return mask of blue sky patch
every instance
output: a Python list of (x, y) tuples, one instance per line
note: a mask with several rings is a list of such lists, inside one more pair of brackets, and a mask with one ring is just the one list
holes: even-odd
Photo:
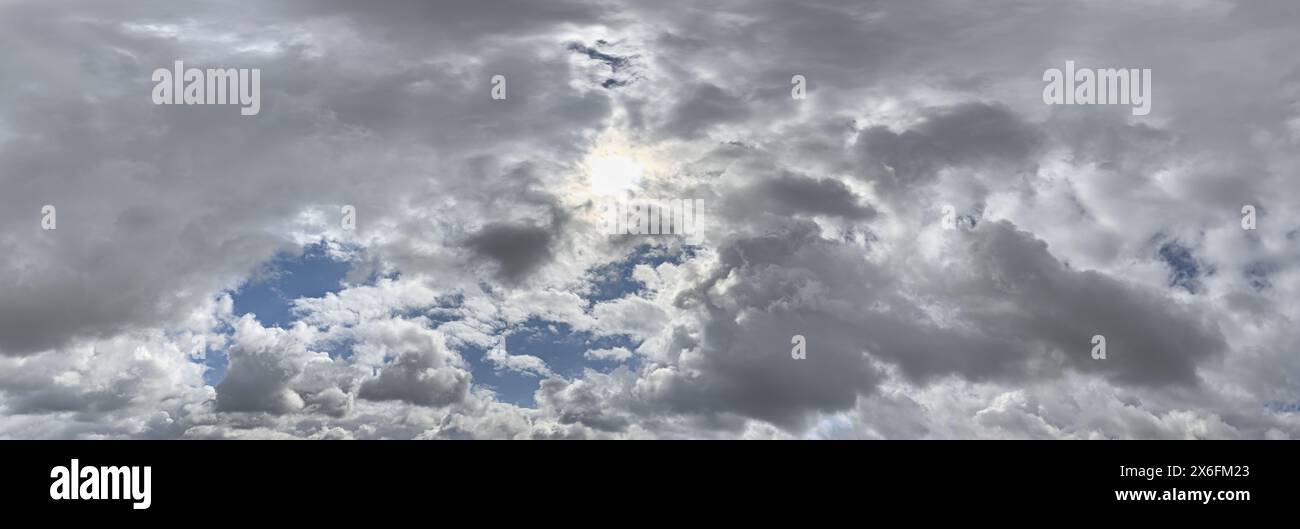
[(642, 264), (654, 267), (664, 263), (679, 264), (685, 260), (694, 257), (698, 250), (692, 246), (683, 246), (677, 251), (670, 251), (663, 247), (647, 245), (639, 245), (627, 259), (609, 263), (588, 269), (587, 274), (591, 284), (589, 291), (582, 296), (591, 304), (598, 302), (619, 299), (628, 295), (640, 295), (644, 290), (644, 284), (631, 277), (635, 267)]
[(1180, 287), (1193, 294), (1197, 293), (1200, 289), (1199, 279), (1205, 271), (1189, 249), (1175, 241), (1166, 243), (1160, 247), (1158, 254), (1161, 260), (1165, 262), (1171, 269), (1169, 287)]
[[(276, 255), (256, 274), (232, 294), (233, 311), (236, 318), (252, 312), (263, 326), (288, 327), (297, 319), (291, 311), (294, 299), (321, 297), (328, 293), (340, 291), (343, 287), (343, 281), (352, 267), (351, 262), (335, 260), (330, 255), (324, 241), (304, 246), (299, 253), (283, 252)], [(208, 350), (203, 362), (207, 369), (204, 374), (204, 382), (214, 386), (223, 379), (228, 369), (229, 362), (226, 350)], [(328, 344), (325, 351), (333, 357), (351, 355), (351, 343)], [(220, 331), (228, 334), (234, 331), (224, 324)]]
[[(319, 297), (342, 290), (345, 278), (352, 269), (352, 263), (332, 259), (325, 242), (303, 246), (302, 252), (277, 254), (262, 270), (232, 294), (235, 316), (253, 313), (264, 326), (290, 327), (297, 318), (292, 311), (294, 299)], [(639, 343), (626, 336), (595, 337), (588, 331), (574, 331), (570, 324), (532, 318), (504, 332), (506, 350), (512, 355), (531, 355), (542, 359), (553, 373), (566, 378), (577, 378), (586, 367), (607, 373), (624, 364), (635, 369), (639, 356), (624, 362), (586, 359), (586, 350), (622, 347), (634, 350)], [(624, 260), (592, 268), (588, 272), (590, 287), (583, 297), (590, 304), (644, 293), (645, 285), (631, 277), (636, 265), (658, 266), (663, 263), (680, 263), (696, 254), (697, 248), (684, 246), (674, 251), (650, 245), (640, 245)], [(502, 369), (486, 359), (487, 349), (463, 345), (459, 351), (470, 363), (475, 383), (497, 391), (502, 401), (528, 407), (535, 407), (534, 393), (543, 377)], [(464, 300), (463, 295), (450, 295), (438, 299), (430, 306), (410, 310), (400, 316), (409, 318), (422, 316), (429, 319), (431, 327), (462, 318), (459, 310)], [(206, 356), (204, 382), (214, 385), (220, 382), (228, 369), (228, 357), (225, 350), (212, 350)], [(351, 353), (351, 341), (322, 344), (330, 356), (347, 358)]]
[[(623, 347), (633, 351), (639, 343), (627, 336), (609, 336), (595, 337), (588, 331), (574, 331), (570, 325), (534, 317), (508, 331), (505, 340), (506, 351), (513, 355), (531, 355), (542, 359), (553, 373), (566, 378), (576, 378), (585, 367), (606, 373), (624, 365), (635, 369), (640, 358), (635, 355), (625, 362), (586, 359), (584, 353), (589, 350)], [(590, 287), (581, 294), (589, 306), (598, 302), (644, 294), (646, 285), (631, 276), (637, 265), (657, 266), (664, 263), (678, 264), (696, 255), (698, 247), (682, 246), (674, 250), (648, 244), (639, 246), (625, 259), (591, 268), (586, 272)], [(475, 382), (496, 390), (501, 401), (528, 407), (536, 406), (533, 395), (541, 380), (540, 376), (501, 369), (485, 358), (487, 351), (480, 348), (466, 348), (461, 353), (472, 363)]]
[[(516, 328), (509, 330), (505, 340), (506, 350), (513, 355), (527, 354), (541, 358), (553, 373), (571, 380), (581, 374), (585, 367), (605, 372), (611, 371), (621, 365), (628, 365), (634, 368), (639, 357), (634, 356), (626, 362), (600, 361), (588, 361), (583, 354), (588, 350), (621, 347), (635, 349), (637, 342), (626, 336), (604, 336), (597, 338), (587, 331), (574, 331), (569, 324), (535, 318), (531, 318)], [(472, 348), (468, 351), (462, 351), (471, 364), (475, 383), (489, 387), (498, 392), (499, 400), (521, 406), (532, 407), (536, 405), (533, 395), (542, 380), (540, 376), (501, 369), (486, 359), (487, 351), (480, 348)]]
[(334, 260), (329, 254), (326, 245), (322, 242), (304, 246), (301, 253), (295, 254), (286, 252), (278, 254), (257, 274), (232, 295), (235, 316), (253, 313), (264, 326), (288, 327), (296, 320), (291, 311), (293, 300), (300, 298), (316, 298), (342, 289), (343, 280), (351, 268), (351, 262)]

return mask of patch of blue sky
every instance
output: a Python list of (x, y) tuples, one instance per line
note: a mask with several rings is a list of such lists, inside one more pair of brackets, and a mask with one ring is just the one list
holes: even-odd
[[(223, 379), (228, 369), (228, 356), (225, 349), (219, 349), (208, 347), (205, 351), (205, 355), (201, 362), (205, 367), (203, 375), (203, 379), (206, 384), (214, 386)], [(229, 335), (234, 331), (229, 324), (223, 322), (218, 325), (216, 332)]]
[[(628, 336), (595, 336), (589, 331), (576, 331), (568, 324), (535, 318), (531, 318), (507, 332), (505, 340), (506, 351), (513, 355), (531, 355), (543, 360), (552, 373), (570, 379), (577, 377), (587, 368), (608, 373), (623, 364), (636, 369), (639, 359), (636, 355), (624, 362), (586, 359), (585, 354), (588, 350), (622, 347), (633, 350), (638, 344)], [(543, 376), (503, 369), (486, 359), (487, 350), (473, 347), (460, 351), (470, 361), (475, 382), (497, 391), (499, 400), (526, 407), (535, 407), (534, 393), (538, 388)]]
[[(622, 347), (633, 351), (639, 344), (628, 336), (596, 336), (586, 331), (575, 331), (569, 324), (532, 318), (506, 332), (505, 347), (510, 355), (530, 355), (542, 359), (554, 374), (567, 378), (575, 378), (586, 368), (607, 373), (623, 365), (636, 369), (641, 360), (636, 354), (626, 361), (591, 359), (585, 357), (586, 351)], [(673, 249), (645, 244), (635, 248), (627, 258), (591, 268), (587, 272), (589, 286), (581, 295), (588, 305), (645, 293), (645, 285), (632, 277), (637, 265), (658, 266), (664, 263), (678, 264), (696, 255), (698, 248), (686, 245)], [(479, 347), (463, 347), (460, 352), (470, 361), (476, 383), (495, 390), (500, 400), (528, 407), (535, 406), (534, 394), (542, 379), (539, 375), (503, 369), (486, 359), (487, 350)]]
[(1265, 409), (1279, 413), (1296, 413), (1300, 412), (1300, 402), (1290, 401), (1270, 401), (1264, 403)]
[[(342, 290), (346, 278), (353, 269), (353, 263), (335, 259), (324, 242), (305, 246), (300, 253), (281, 253), (265, 265), (265, 270), (232, 294), (235, 316), (252, 313), (265, 326), (289, 327), (298, 319), (293, 312), (293, 301), (300, 298), (314, 298)], [(534, 318), (506, 331), (505, 344), (509, 354), (534, 356), (543, 360), (552, 372), (566, 378), (574, 378), (588, 368), (607, 373), (624, 364), (635, 369), (640, 359), (636, 355), (625, 361), (587, 359), (584, 354), (588, 350), (617, 348), (635, 349), (637, 342), (626, 336), (594, 336), (588, 331), (574, 331), (568, 324)], [(657, 266), (663, 263), (679, 264), (697, 253), (696, 247), (684, 246), (671, 250), (661, 246), (641, 245), (625, 259), (589, 269), (590, 289), (582, 296), (590, 304), (643, 293), (645, 285), (631, 276), (637, 265)], [(501, 400), (528, 407), (535, 406), (534, 393), (539, 386), (542, 376), (503, 369), (486, 359), (487, 349), (464, 344), (458, 350), (470, 363), (475, 383), (494, 389)], [(408, 310), (398, 316), (409, 318), (422, 317), (429, 319), (430, 327), (462, 319), (463, 295), (448, 295), (428, 306)], [(206, 356), (205, 383), (214, 384), (221, 382), (229, 365), (225, 350), (210, 350)], [(317, 345), (332, 356), (346, 358), (351, 353), (352, 341), (345, 340)], [(491, 285), (483, 284), (484, 292), (491, 292)], [(379, 279), (379, 275), (371, 273), (370, 282)]]
[[(283, 252), (275, 256), (255, 275), (232, 294), (234, 314), (238, 317), (252, 313), (263, 326), (290, 327), (297, 318), (293, 311), (293, 301), (300, 298), (314, 298), (342, 290), (345, 278), (352, 269), (352, 262), (336, 259), (326, 243), (323, 241), (304, 246), (299, 252)], [(228, 356), (225, 350), (208, 350), (203, 363), (207, 368), (204, 374), (205, 383), (215, 385), (223, 379), (228, 369)], [(351, 353), (351, 344), (346, 341), (325, 344), (325, 351), (333, 356), (345, 356)], [(228, 333), (232, 330), (227, 327), (221, 331)]]
[(638, 265), (656, 267), (664, 263), (679, 264), (685, 260), (694, 257), (698, 251), (696, 247), (684, 245), (673, 251), (661, 246), (653, 246), (646, 244), (637, 247), (628, 258), (587, 269), (587, 275), (590, 279), (590, 289), (582, 296), (590, 303), (617, 299), (630, 295), (638, 295), (644, 291), (645, 285), (633, 278), (633, 272)]
[(1200, 290), (1199, 278), (1213, 273), (1212, 269), (1202, 266), (1188, 247), (1182, 245), (1175, 241), (1164, 243), (1158, 250), (1158, 257), (1171, 268), (1169, 287), (1180, 287), (1193, 294)]
[(300, 253), (280, 253), (264, 266), (263, 270), (238, 289), (232, 296), (234, 312), (238, 317), (252, 312), (263, 326), (289, 327), (297, 319), (292, 310), (294, 300), (301, 298), (318, 298), (328, 293), (342, 291), (344, 279), (353, 266), (351, 262), (334, 260), (324, 242), (304, 246)]

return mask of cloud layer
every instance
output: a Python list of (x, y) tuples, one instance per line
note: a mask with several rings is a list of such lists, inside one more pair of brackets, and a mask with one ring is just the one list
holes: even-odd
[[(666, 9), (654, 2), (593, 1), (417, 2), (7, 2), (0, 10), (0, 277), (0, 438), (1291, 438), (1300, 436), (1300, 303), (1300, 33), (1300, 8), (1290, 1), (886, 2), (708, 1)], [(1043, 71), (1068, 61), (1095, 68), (1151, 68), (1152, 111), (1135, 117), (1126, 106), (1053, 106), (1042, 102)], [(229, 106), (156, 106), (150, 73), (178, 60), (198, 68), (260, 68), (262, 110), (250, 117)], [(611, 200), (702, 199), (706, 212), (691, 235), (608, 235), (602, 213)], [(267, 270), (315, 244), (350, 271), (316, 285), (324, 294), (284, 298), (293, 321), (277, 322), (242, 308), (254, 284), (282, 293), (303, 269)], [(44, 205), (57, 207), (57, 230), (41, 229)], [(795, 335), (806, 337), (806, 360), (790, 355)], [(791, 97), (795, 74), (806, 79), (806, 99)], [(355, 230), (340, 224), (343, 205), (355, 208)], [(505, 99), (492, 98), (495, 75), (505, 76)], [(1092, 357), (1096, 335), (1106, 339), (1106, 359)], [(1244, 206), (1254, 210), (1255, 229), (1243, 229)]]

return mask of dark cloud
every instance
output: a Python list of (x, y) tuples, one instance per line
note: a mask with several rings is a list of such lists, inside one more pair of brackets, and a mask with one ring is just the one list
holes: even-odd
[(931, 109), (918, 124), (900, 133), (883, 126), (873, 126), (861, 132), (858, 141), (866, 165), (873, 168), (873, 179), (888, 189), (905, 189), (930, 182), (940, 168), (975, 165), (992, 162), (1024, 163), (1040, 143), (1040, 131), (1018, 118), (1006, 107), (981, 103), (964, 103), (957, 106)]
[(422, 406), (444, 406), (464, 400), (470, 384), (470, 373), (457, 368), (439, 365), (438, 357), (432, 353), (407, 352), (399, 356), (381, 370), (377, 378), (363, 382), (358, 393), (359, 398), (374, 400), (399, 400)]
[(742, 97), (728, 92), (725, 88), (709, 83), (701, 83), (694, 86), (685, 88), (685, 96), (673, 109), (662, 129), (666, 134), (688, 138), (695, 137), (708, 128), (737, 121), (749, 115), (750, 111)]
[[(982, 281), (970, 284), (971, 294), (1011, 301), (1009, 306), (999, 309), (994, 304), (962, 304), (972, 320), (985, 325), (989, 333), (1008, 333), (1008, 338), (1039, 339), (1049, 346), (1048, 352), (1061, 357), (1065, 364), (1082, 371), (1103, 373), (1121, 383), (1151, 385), (1198, 383), (1197, 365), (1224, 353), (1227, 346), (1217, 326), (1195, 312), (1149, 288), (1140, 287), (1096, 272), (1069, 270), (1047, 252), (1046, 244), (1006, 223), (982, 224), (969, 248)], [(1109, 351), (1106, 361), (1093, 360), (1089, 354), (1093, 335), (1105, 335)]]
[(756, 207), (777, 215), (825, 215), (860, 221), (869, 219), (875, 215), (875, 210), (860, 203), (860, 199), (841, 181), (834, 179), (821, 180), (787, 173), (760, 182), (740, 194), (731, 195), (732, 207), (737, 210), (752, 211)]
[(536, 400), (541, 408), (554, 411), (558, 421), (564, 424), (580, 424), (604, 432), (624, 432), (629, 426), (632, 420), (627, 414), (621, 414), (607, 405), (611, 395), (601, 393), (599, 389), (592, 384), (582, 381), (569, 382), (553, 377), (542, 381), (537, 392)]
[[(250, 343), (239, 342), (229, 350), (230, 365), (226, 376), (216, 387), (216, 410), (226, 412), (268, 412), (274, 414), (291, 413), (304, 407), (301, 396), (290, 387), (292, 380), (301, 372), (302, 366), (292, 357), (296, 354), (302, 354), (301, 346), (284, 342), (290, 339), (274, 329), (267, 332), (272, 336), (250, 337)], [(245, 327), (251, 333), (262, 333), (249, 327)]]
[(500, 273), (504, 278), (512, 281), (520, 279), (552, 258), (551, 246), (553, 239), (552, 227), (546, 226), (516, 225), (493, 223), (486, 226), (467, 240), (465, 245), (479, 256), (489, 259), (497, 265)]

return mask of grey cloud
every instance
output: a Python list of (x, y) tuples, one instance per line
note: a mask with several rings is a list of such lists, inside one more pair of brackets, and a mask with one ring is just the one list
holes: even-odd
[(661, 128), (665, 133), (689, 138), (697, 136), (707, 129), (719, 125), (738, 121), (750, 115), (750, 111), (741, 96), (730, 93), (725, 88), (709, 83), (702, 83), (685, 89), (686, 96), (675, 107)]
[(552, 228), (527, 225), (518, 225), (494, 223), (486, 226), (466, 241), (465, 245), (479, 256), (495, 261), (501, 275), (508, 280), (519, 280), (552, 257), (551, 245), (553, 238)]
[(874, 169), (874, 179), (888, 189), (905, 189), (932, 181), (936, 170), (946, 167), (957, 167), (992, 162), (1023, 164), (1040, 143), (1038, 130), (1018, 118), (1008, 108), (981, 103), (965, 103), (954, 107), (934, 109), (917, 125), (899, 133), (882, 126), (875, 126), (861, 132), (858, 141), (866, 165)]
[(274, 414), (290, 413), (300, 410), (304, 404), (301, 396), (290, 387), (292, 379), (301, 372), (301, 365), (288, 356), (293, 346), (275, 345), (251, 345), (237, 344), (229, 350), (230, 364), (228, 374), (216, 387), (216, 410), (226, 412), (266, 412)]
[(464, 398), (469, 388), (470, 376), (468, 372), (458, 368), (447, 366), (439, 366), (436, 355), (430, 352), (408, 352), (402, 354), (381, 370), (377, 378), (367, 380), (361, 384), (358, 394), (361, 398), (373, 400), (400, 400), (423, 406), (444, 406), (458, 402)]
[[(1016, 308), (1000, 315), (996, 310), (980, 311), (981, 305), (965, 305), (973, 320), (986, 321), (990, 328), (1002, 329), (1049, 342), (1077, 370), (1103, 373), (1125, 384), (1188, 384), (1197, 383), (1196, 365), (1225, 352), (1226, 343), (1214, 324), (1192, 311), (1150, 289), (1131, 286), (1100, 273), (1069, 271), (1047, 252), (1045, 244), (1003, 222), (984, 226), (981, 236), (971, 242), (972, 256), (980, 276), (988, 278), (974, 286), (979, 294), (1008, 298)], [(1109, 352), (1106, 361), (1097, 361), (1082, 353), (1090, 351), (1092, 335), (1105, 335)]]
[(739, 211), (753, 211), (757, 208), (778, 215), (802, 214), (835, 216), (851, 220), (868, 220), (876, 214), (871, 207), (860, 203), (860, 199), (841, 181), (834, 179), (816, 179), (794, 174), (782, 174), (755, 184), (741, 193), (730, 195), (729, 200), (732, 208)]
[(462, 368), (462, 360), (445, 345), (442, 335), (429, 329), (427, 319), (382, 319), (365, 322), (354, 328), (353, 336), (359, 343), (353, 347), (353, 354), (374, 359), (364, 361), (377, 367), (377, 373), (362, 380), (356, 393), (359, 398), (375, 401), (400, 401), (420, 406), (442, 407), (465, 400), (470, 388), (471, 374)]
[(336, 387), (331, 387), (319, 392), (304, 397), (305, 411), (321, 413), (336, 417), (341, 417), (347, 414), (353, 404), (350, 396), (342, 390)]
[[(838, 250), (810, 233), (809, 225), (800, 225), (787, 233), (739, 240), (723, 249), (719, 267), (707, 282), (677, 301), (679, 305), (699, 307), (701, 319), (699, 333), (679, 333), (668, 349), (683, 351), (678, 370), (660, 380), (654, 398), (677, 412), (722, 411), (760, 418), (788, 428), (799, 428), (813, 411), (829, 412), (851, 408), (858, 394), (870, 392), (880, 378), (852, 328), (851, 316), (809, 307), (798, 291), (801, 284), (818, 281), (817, 272), (806, 268), (807, 259), (836, 262)], [(809, 340), (810, 360), (804, 361), (790, 358), (792, 336), (803, 335)], [(719, 281), (732, 275), (743, 278), (714, 297), (708, 294)]]
[[(1155, 294), (1095, 273), (1068, 270), (1047, 252), (1044, 244), (1004, 223), (984, 224), (971, 235), (968, 251), (973, 270), (959, 279), (930, 279), (939, 290), (928, 293), (940, 302), (951, 301), (961, 324), (955, 328), (934, 322), (914, 300), (898, 295), (884, 271), (852, 263), (851, 254), (802, 230), (737, 241), (723, 251), (714, 279), (733, 278), (720, 298), (702, 295), (716, 288), (708, 282), (680, 302), (689, 305), (697, 295), (707, 309), (698, 338), (671, 345), (686, 350), (680, 364), (683, 374), (666, 379), (658, 396), (677, 411), (697, 411), (710, 406), (794, 428), (813, 410), (827, 412), (851, 408), (859, 395), (871, 395), (880, 377), (867, 359), (873, 357), (898, 366), (905, 375), (922, 382), (953, 374), (972, 380), (1024, 381), (1062, 376), (1066, 369), (1106, 376), (1119, 383), (1139, 385), (1198, 384), (1197, 366), (1224, 351), (1223, 337), (1193, 312)], [(797, 333), (808, 337), (808, 361), (790, 359), (790, 338)], [(1095, 334), (1106, 335), (1110, 354), (1105, 362), (1090, 358), (1091, 337)], [(813, 308), (819, 305), (840, 308), (834, 311)], [(815, 298), (799, 294), (811, 290)]]
[(610, 394), (601, 392), (594, 384), (584, 381), (567, 382), (558, 378), (552, 377), (542, 381), (537, 392), (537, 401), (543, 409), (554, 410), (557, 420), (564, 424), (572, 424), (576, 423), (605, 432), (621, 432), (627, 429), (632, 419), (627, 415), (612, 409), (607, 405)]

